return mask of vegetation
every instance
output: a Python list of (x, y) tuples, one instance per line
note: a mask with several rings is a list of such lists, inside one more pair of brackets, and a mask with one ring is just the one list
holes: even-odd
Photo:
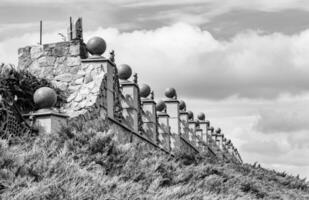
[(4, 98), (9, 101), (15, 101), (16, 105), (21, 111), (23, 113), (27, 113), (31, 111), (35, 110), (35, 105), (33, 101), (33, 95), (36, 89), (46, 86), (46, 87), (50, 87), (54, 89), (58, 95), (58, 101), (57, 103), (60, 107), (65, 101), (65, 95), (62, 91), (57, 88), (54, 88), (51, 83), (47, 80), (38, 78), (33, 75), (29, 72), (25, 70), (16, 70), (13, 65), (6, 65), (0, 62), (0, 95)]
[[(47, 199), (67, 199), (71, 200), (78, 199), (86, 200), (93, 199), (123, 199), (157, 199), (161, 200), (180, 199), (186, 200), (191, 199), (217, 200), (226, 199), (309, 199), (309, 187), (307, 182), (297, 177), (288, 176), (285, 172), (280, 173), (264, 169), (256, 164), (252, 165), (246, 164), (242, 165), (219, 161), (205, 155), (192, 155), (180, 154), (172, 157), (159, 151), (147, 150), (144, 145), (118, 144), (113, 140), (114, 133), (110, 130), (109, 132), (100, 132), (101, 125), (97, 124), (92, 127), (86, 127), (82, 129), (75, 128), (77, 132), (70, 129), (64, 129), (61, 133), (53, 135), (42, 135), (15, 137), (8, 139), (0, 138), (0, 199), (26, 200)], [(16, 104), (22, 111), (33, 110), (34, 106), (32, 99), (33, 94), (36, 89), (43, 86), (51, 86), (48, 81), (37, 78), (25, 71), (20, 71), (0, 65), (0, 93), (2, 97), (12, 101), (17, 96)], [(57, 93), (62, 97), (62, 92), (56, 89)], [(64, 101), (61, 97), (59, 102)]]
[(13, 145), (8, 145), (8, 141), (0, 139), (0, 198), (5, 199), (97, 199), (140, 199), (168, 199), (207, 199), (300, 199), (309, 199), (309, 187), (306, 181), (286, 174), (267, 170), (255, 165), (246, 164), (242, 165), (226, 162), (220, 162), (210, 158), (197, 155), (178, 155), (174, 158), (159, 151), (148, 150), (142, 145), (118, 144), (113, 141), (113, 133), (87, 131), (75, 132), (67, 129), (56, 135), (41, 135), (31, 138), (17, 138)]

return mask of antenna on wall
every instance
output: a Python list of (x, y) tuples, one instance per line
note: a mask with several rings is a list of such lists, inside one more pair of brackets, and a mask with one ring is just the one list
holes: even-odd
[(42, 45), (42, 20), (40, 20), (40, 40), (39, 44)]
[(73, 26), (72, 17), (70, 17), (70, 29), (69, 33), (70, 35), (69, 40), (72, 40), (73, 38)]

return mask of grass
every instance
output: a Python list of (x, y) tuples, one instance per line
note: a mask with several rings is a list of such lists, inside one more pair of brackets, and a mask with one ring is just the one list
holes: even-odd
[(216, 200), (223, 199), (309, 199), (309, 188), (306, 180), (288, 175), (284, 172), (277, 172), (265, 169), (256, 164), (252, 165), (246, 164), (242, 165), (219, 161), (207, 156), (180, 154), (173, 158), (159, 151), (146, 150), (143, 145), (120, 144), (115, 143), (113, 139), (114, 132), (97, 132), (89, 131), (73, 132), (68, 129), (56, 135), (41, 135), (31, 138), (15, 138), (13, 145), (8, 140), (0, 140), (0, 199), (28, 200), (45, 199), (93, 199), (116, 200), (134, 199), (138, 200), (151, 199), (165, 200), (176, 199)]

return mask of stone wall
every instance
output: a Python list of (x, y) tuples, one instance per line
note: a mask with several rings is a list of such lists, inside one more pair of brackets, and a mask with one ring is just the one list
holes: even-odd
[(81, 58), (86, 58), (87, 56), (85, 44), (79, 40), (74, 40), (67, 42), (62, 42), (40, 45), (28, 46), (18, 49), (18, 69), (29, 69), (35, 76), (51, 79), (58, 78), (55, 82), (59, 88), (63, 89), (67, 89), (66, 84), (57, 83), (57, 80), (65, 78), (63, 77), (56, 77), (62, 74), (67, 74), (65, 73), (75, 74), (78, 70), (81, 63)]
[[(69, 116), (69, 125), (80, 130), (84, 129), (96, 131), (106, 131), (112, 129), (115, 133), (115, 141), (122, 143), (139, 143), (143, 145), (147, 148), (156, 148), (166, 152), (172, 152), (171, 145), (177, 146), (179, 151), (190, 153), (198, 153), (201, 151), (207, 150), (206, 146), (197, 147), (194, 140), (190, 141), (187, 133), (183, 137), (176, 133), (170, 134), (170, 127), (165, 127), (161, 124), (157, 124), (153, 117), (157, 117), (155, 109), (143, 109), (137, 83), (131, 84), (137, 86), (137, 92), (130, 93), (131, 97), (134, 101), (135, 109), (138, 113), (128, 122), (124, 116), (125, 112), (124, 103), (128, 101), (123, 93), (118, 78), (117, 68), (113, 61), (102, 57), (93, 57), (87, 58), (87, 53), (85, 53), (85, 46), (83, 42), (79, 40), (71, 40), (73, 41), (24, 47), (19, 49), (19, 61), (18, 68), (27, 70), (39, 77), (49, 79), (54, 86), (64, 91), (67, 97), (66, 102), (59, 111)], [(154, 128), (146, 126), (146, 121), (153, 121)], [(127, 125), (131, 124), (133, 119), (136, 129)], [(172, 122), (178, 120), (177, 116), (175, 115)], [(189, 128), (182, 127), (188, 134)], [(152, 116), (152, 120), (148, 116)]]

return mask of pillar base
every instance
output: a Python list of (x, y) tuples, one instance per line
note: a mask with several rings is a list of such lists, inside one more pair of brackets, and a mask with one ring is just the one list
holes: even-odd
[(54, 134), (60, 132), (63, 127), (67, 127), (68, 121), (68, 116), (58, 112), (51, 109), (41, 109), (37, 111), (36, 112), (24, 115), (23, 116), (27, 121), (27, 122), (33, 126), (38, 128), (39, 133), (50, 134)]

